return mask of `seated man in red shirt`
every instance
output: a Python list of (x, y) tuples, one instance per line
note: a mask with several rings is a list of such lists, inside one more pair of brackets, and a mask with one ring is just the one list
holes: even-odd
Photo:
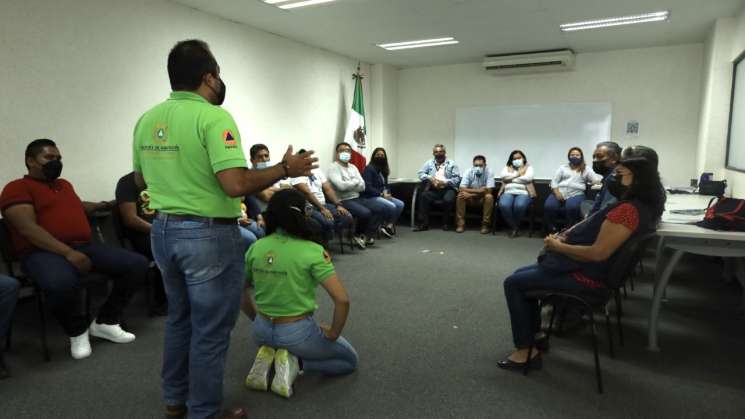
[[(31, 141), (26, 150), (25, 159), (28, 175), (7, 184), (0, 195), (0, 211), (10, 227), (14, 248), (27, 275), (44, 290), (50, 309), (70, 338), (72, 357), (78, 360), (92, 354), (88, 334), (118, 343), (129, 343), (135, 339), (134, 335), (123, 330), (120, 325), (121, 314), (135, 287), (144, 281), (148, 267), (148, 260), (141, 255), (118, 248), (91, 242), (91, 230), (86, 214), (105, 208), (109, 205), (82, 202), (69, 182), (59, 178), (62, 170), (61, 155), (54, 142), (47, 139)], [(80, 301), (80, 276), (91, 271), (100, 272), (113, 279), (113, 288), (107, 300), (100, 310), (96, 319), (89, 326), (84, 316), (79, 313)]]

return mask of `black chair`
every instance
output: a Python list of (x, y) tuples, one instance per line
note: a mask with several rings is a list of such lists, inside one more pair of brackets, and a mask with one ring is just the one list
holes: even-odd
[[(155, 299), (155, 293), (156, 281), (162, 281), (158, 268), (154, 261), (151, 259), (151, 255), (142, 255), (149, 259), (148, 271), (146, 281), (147, 285), (146, 296), (146, 304), (148, 308), (148, 317), (154, 317), (156, 308)], [(125, 229), (121, 213), (117, 204), (114, 204), (111, 210), (111, 223), (116, 241), (116, 245), (128, 250), (136, 252), (134, 246), (125, 233)], [(105, 232), (102, 237), (104, 243), (110, 242), (106, 238)]]
[[(42, 345), (42, 351), (45, 362), (51, 359), (47, 338), (47, 327), (45, 301), (45, 297), (43, 291), (33, 280), (22, 273), (16, 267), (20, 262), (15, 256), (12, 246), (10, 232), (4, 219), (0, 219), (0, 252), (6, 267), (7, 274), (15, 278), (23, 285), (34, 290), (32, 295), (36, 297), (40, 320), (40, 337)], [(85, 311), (87, 322), (91, 322), (91, 295), (90, 288), (97, 283), (106, 278), (103, 274), (89, 273), (80, 277), (81, 285), (81, 290), (84, 294)], [(11, 341), (11, 334), (9, 331), (7, 339), (6, 346), (10, 349)]]
[[(415, 187), (412, 197), (411, 204), (411, 225), (413, 229), (416, 225), (416, 210), (417, 204), (420, 198), (420, 195), (424, 193), (427, 189), (426, 187), (428, 184), (421, 182)], [(447, 220), (446, 217), (448, 214), (452, 216), (454, 212), (455, 208), (455, 202), (453, 202), (453, 207), (449, 211), (445, 208), (445, 204), (443, 200), (436, 200), (431, 203), (431, 207), (440, 208), (442, 209), (443, 223), (446, 224), (451, 224), (454, 220)]]
[[(622, 347), (624, 343), (621, 322), (622, 309), (619, 291), (631, 275), (641, 259), (648, 243), (656, 237), (656, 233), (650, 232), (630, 239), (617, 251), (606, 283), (607, 288), (598, 290), (588, 289), (575, 292), (551, 290), (535, 290), (527, 293), (527, 298), (539, 300), (541, 309), (544, 305), (551, 305), (555, 308), (552, 312), (546, 338), (548, 342), (551, 334), (558, 306), (563, 312), (568, 304), (573, 304), (577, 305), (582, 314), (587, 316), (589, 320), (594, 357), (598, 394), (603, 394), (603, 389), (601, 371), (600, 367), (594, 314), (599, 311), (605, 315), (610, 357), (615, 357), (613, 339), (609, 310), (611, 298), (615, 301), (616, 309), (617, 325), (619, 329), (619, 342)], [(527, 376), (530, 363), (526, 363), (524, 372)], [(530, 360), (533, 345), (532, 344), (528, 354)]]

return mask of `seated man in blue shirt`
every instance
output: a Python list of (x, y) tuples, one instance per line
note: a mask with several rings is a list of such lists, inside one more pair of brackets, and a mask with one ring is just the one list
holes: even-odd
[(424, 191), (421, 196), (419, 210), (419, 223), (412, 231), (421, 231), (428, 230), (429, 226), (429, 213), (432, 202), (441, 201), (444, 207), (443, 231), (449, 228), (448, 224), (451, 219), (452, 208), (456, 199), (456, 194), (461, 178), (457, 164), (452, 160), (446, 159), (446, 151), (444, 145), (438, 144), (433, 147), (433, 159), (428, 160), (418, 172), (418, 177), (424, 184)]
[(482, 207), (482, 213), (481, 234), (488, 234), (490, 231), (490, 223), (494, 205), (494, 201), (493, 190), (495, 185), (494, 176), (490, 168), (487, 167), (485, 156), (478, 155), (473, 158), (473, 167), (468, 170), (462, 179), (457, 197), (456, 208), (456, 233), (462, 233), (465, 229), (465, 218), (466, 206), (478, 207)]
[(602, 185), (601, 189), (596, 196), (592, 207), (588, 214), (588, 216), (617, 202), (617, 198), (610, 193), (607, 186), (615, 178), (614, 174), (615, 168), (621, 156), (622, 150), (618, 144), (612, 141), (599, 142), (593, 154), (593, 171), (603, 177)]

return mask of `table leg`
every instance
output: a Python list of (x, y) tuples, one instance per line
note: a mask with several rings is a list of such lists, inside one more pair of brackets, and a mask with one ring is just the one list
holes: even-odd
[[(662, 274), (664, 264), (665, 266), (666, 256), (665, 237), (660, 237), (657, 245), (656, 254), (656, 261), (654, 281), (653, 288), (653, 296), (657, 288), (660, 281), (660, 277)], [(663, 294), (663, 299), (666, 299), (666, 294), (667, 293)]]
[(670, 279), (673, 271), (675, 267), (684, 253), (684, 251), (676, 249), (670, 259), (665, 266), (658, 283), (655, 288), (652, 305), (649, 318), (648, 331), (648, 350), (653, 351), (659, 351), (657, 335), (658, 321), (663, 295)]

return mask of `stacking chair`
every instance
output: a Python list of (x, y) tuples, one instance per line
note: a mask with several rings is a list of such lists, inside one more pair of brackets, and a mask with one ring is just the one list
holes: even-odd
[[(604, 313), (606, 323), (610, 358), (615, 356), (613, 344), (613, 337), (609, 312), (610, 301), (614, 299), (616, 306), (616, 314), (620, 345), (624, 345), (621, 320), (622, 309), (619, 291), (631, 275), (641, 259), (648, 243), (656, 237), (655, 233), (651, 232), (630, 239), (617, 251), (606, 282), (607, 288), (601, 289), (589, 289), (578, 291), (536, 290), (526, 293), (529, 299), (539, 300), (541, 308), (545, 305), (553, 305), (555, 309), (552, 312), (546, 339), (549, 339), (552, 331), (557, 307), (564, 307), (568, 304), (576, 304), (583, 315), (587, 315), (590, 325), (598, 393), (603, 394), (603, 389), (596, 333), (596, 324), (594, 316), (596, 312)], [(529, 363), (526, 363), (524, 374), (528, 373)], [(530, 359), (532, 348), (532, 344), (527, 358)]]
[[(0, 219), (0, 252), (6, 267), (7, 274), (19, 280), (24, 285), (33, 288), (33, 296), (36, 297), (40, 321), (40, 326), (39, 330), (42, 347), (42, 353), (45, 361), (51, 361), (47, 338), (47, 327), (45, 301), (45, 297), (43, 292), (39, 286), (30, 278), (21, 273), (16, 267), (20, 262), (15, 256), (12, 248), (10, 232), (5, 220)], [(91, 322), (91, 295), (90, 288), (98, 282), (106, 278), (104, 275), (96, 273), (89, 273), (80, 277), (81, 283), (81, 289), (84, 294), (85, 310), (87, 321)], [(7, 347), (9, 348), (11, 343), (10, 333), (8, 333)]]

